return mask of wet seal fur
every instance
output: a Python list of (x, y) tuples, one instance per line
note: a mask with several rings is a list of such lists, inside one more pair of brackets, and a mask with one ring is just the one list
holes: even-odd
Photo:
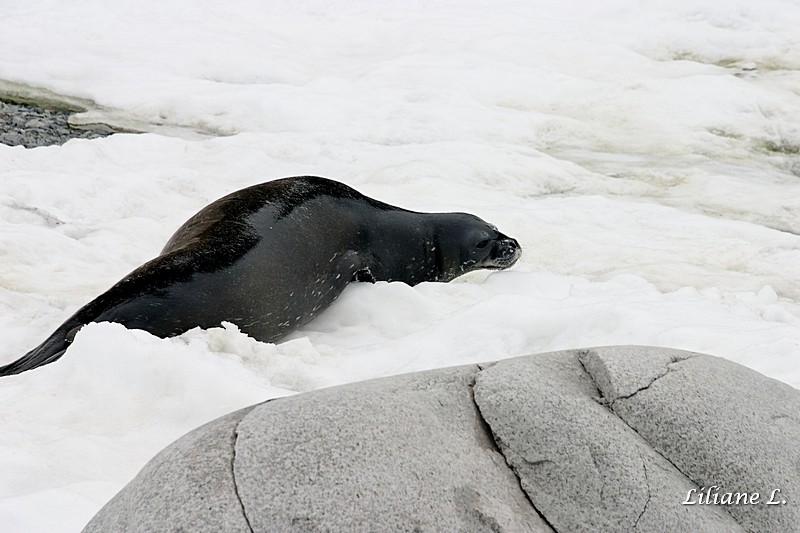
[(260, 341), (273, 342), (313, 318), (336, 299), (350, 281), (401, 281), (411, 285), (426, 281), (446, 282), (475, 269), (506, 269), (516, 262), (521, 252), (518, 242), (476, 216), (463, 213), (420, 213), (398, 208), (370, 198), (341, 183), (326, 178), (303, 176), (275, 180), (236, 191), (208, 205), (180, 227), (157, 257), (141, 266), (75, 313), (44, 342), (18, 360), (0, 368), (0, 376), (12, 375), (50, 363), (61, 357), (80, 328), (90, 322), (117, 322), (131, 329), (142, 329), (160, 337), (176, 336), (195, 327), (216, 328), (224, 320), (235, 324), (245, 333)]

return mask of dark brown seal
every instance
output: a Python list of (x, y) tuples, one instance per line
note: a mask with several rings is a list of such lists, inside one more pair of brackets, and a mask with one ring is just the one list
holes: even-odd
[(78, 330), (88, 322), (115, 322), (162, 337), (175, 336), (195, 327), (210, 328), (226, 321), (236, 324), (243, 332), (263, 342), (273, 342), (314, 317), (334, 301), (350, 281), (400, 281), (413, 285), (425, 281), (448, 281), (475, 269), (502, 269), (512, 266), (520, 256), (519, 244), (476, 216), (462, 213), (418, 213), (376, 201), (339, 182), (319, 177), (292, 177), (248, 187), (217, 200), (193, 216), (173, 235), (159, 256), (133, 271), (103, 294), (80, 309), (39, 346), (15, 362), (0, 368), (0, 376), (15, 374), (53, 362), (64, 353)]

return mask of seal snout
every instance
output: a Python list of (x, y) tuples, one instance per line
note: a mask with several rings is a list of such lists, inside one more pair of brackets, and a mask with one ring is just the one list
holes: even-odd
[(499, 268), (506, 268), (512, 266), (519, 258), (521, 254), (521, 248), (518, 242), (514, 238), (504, 237), (497, 240), (494, 244), (491, 255), (491, 260), (494, 265)]

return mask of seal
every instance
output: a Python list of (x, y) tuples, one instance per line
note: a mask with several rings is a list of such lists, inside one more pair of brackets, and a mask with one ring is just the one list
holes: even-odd
[(273, 342), (314, 318), (337, 298), (349, 282), (399, 281), (412, 285), (422, 282), (446, 282), (475, 269), (503, 269), (512, 266), (522, 253), (518, 242), (476, 216), (464, 213), (420, 213), (393, 206), (365, 196), (345, 184), (321, 177), (303, 176), (279, 179), (236, 191), (206, 206), (180, 227), (157, 257), (138, 268), (74, 314), (45, 341), (18, 360), (0, 368), (0, 377), (20, 373), (55, 361), (63, 355), (79, 329), (89, 322), (117, 322), (131, 329), (141, 329), (160, 337), (176, 336), (195, 327), (212, 328), (227, 320), (258, 341)]

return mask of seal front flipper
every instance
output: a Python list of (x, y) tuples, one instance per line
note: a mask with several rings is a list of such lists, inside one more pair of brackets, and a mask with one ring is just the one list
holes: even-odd
[(369, 267), (363, 267), (355, 272), (353, 279), (354, 281), (361, 282), (376, 283), (376, 280), (371, 271)]
[(372, 283), (376, 283), (377, 280), (372, 272), (371, 265), (374, 264), (375, 260), (371, 253), (360, 253), (349, 249), (341, 258), (339, 262), (339, 271), (349, 276), (349, 281)]

